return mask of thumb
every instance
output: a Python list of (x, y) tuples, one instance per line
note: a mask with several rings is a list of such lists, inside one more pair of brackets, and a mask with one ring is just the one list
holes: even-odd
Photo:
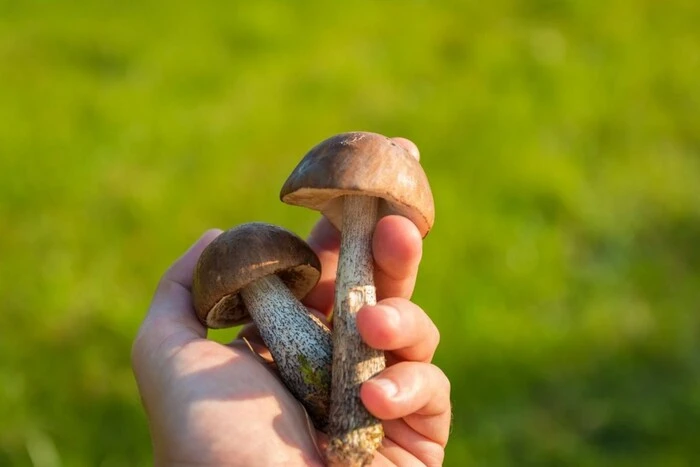
[[(191, 340), (206, 337), (206, 329), (197, 319), (192, 305), (191, 288), (194, 269), (198, 259), (204, 249), (222, 232), (218, 229), (213, 229), (204, 233), (165, 273), (159, 283), (148, 311), (136, 337), (132, 351), (132, 359), (135, 366), (140, 355), (151, 355), (156, 348), (169, 353)], [(161, 358), (165, 356), (159, 355), (154, 357)], [(163, 345), (167, 341), (169, 345)]]

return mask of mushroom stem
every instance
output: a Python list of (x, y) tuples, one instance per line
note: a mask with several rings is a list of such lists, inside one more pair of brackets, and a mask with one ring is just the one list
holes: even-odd
[(304, 405), (316, 427), (321, 430), (325, 429), (328, 419), (330, 391), (332, 355), (332, 340), (330, 331), (319, 319), (311, 314), (290, 291), (277, 275), (273, 274), (259, 279), (242, 289), (240, 293), (263, 340), (269, 349), (283, 381), (298, 400)]
[(356, 195), (346, 195), (344, 199), (342, 234), (336, 284), (333, 320), (333, 357), (331, 403), (329, 422), (329, 432), (330, 440), (327, 451), (328, 461), (334, 465), (366, 465), (370, 463), (383, 437), (383, 425), (366, 410), (360, 398), (360, 385), (385, 368), (385, 360), (383, 352), (369, 347), (363, 342), (356, 325), (356, 314), (365, 304), (376, 305), (376, 293), (374, 285), (374, 272), (372, 250), (372, 238), (377, 219), (378, 199), (370, 196)]

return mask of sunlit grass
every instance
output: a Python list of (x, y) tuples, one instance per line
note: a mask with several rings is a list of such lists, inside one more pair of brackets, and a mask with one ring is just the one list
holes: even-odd
[[(130, 344), (161, 272), (206, 229), (262, 219), (306, 234), (315, 220), (313, 212), (284, 205), (277, 199), (282, 182), (307, 149), (333, 133), (359, 129), (409, 137), (419, 145), (436, 200), (437, 224), (428, 237), (415, 300), (428, 311), (443, 332), (437, 361), (453, 381), (454, 425), (447, 465), (691, 465), (698, 464), (700, 348), (698, 304), (700, 300), (700, 33), (700, 11), (693, 1), (498, 1), (492, 2), (363, 2), (342, 8), (321, 2), (180, 3), (0, 2), (0, 294), (4, 304), (0, 332), (0, 465), (147, 465), (150, 461), (149, 436), (129, 367)], [(214, 334), (220, 341), (232, 337), (231, 331)]]

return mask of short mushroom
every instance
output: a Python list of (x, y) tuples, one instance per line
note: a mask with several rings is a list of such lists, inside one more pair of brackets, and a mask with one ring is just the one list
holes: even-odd
[(202, 253), (195, 268), (193, 286), (193, 299), (197, 317), (208, 328), (221, 328), (235, 326), (252, 320), (256, 325), (276, 364), (282, 380), (298, 400), (304, 405), (316, 427), (322, 430), (326, 427), (329, 406), (330, 376), (332, 360), (332, 342), (330, 330), (299, 302), (316, 284), (320, 276), (321, 265), (317, 256), (303, 240), (291, 232), (273, 225), (261, 223), (248, 223), (226, 231), (212, 241)]
[(418, 160), (416, 147), (403, 141), (398, 142), (376, 133), (352, 132), (334, 136), (320, 143), (309, 151), (294, 170), (282, 188), (280, 196), (285, 203), (303, 206), (321, 211), (342, 234), (335, 293), (335, 303), (333, 315), (333, 359), (329, 429), (330, 441), (326, 455), (330, 462), (345, 465), (365, 465), (370, 462), (383, 437), (382, 424), (369, 414), (360, 400), (359, 392), (361, 384), (382, 370), (385, 365), (384, 354), (364, 344), (356, 328), (356, 314), (363, 305), (376, 303), (373, 260), (371, 248), (374, 229), (379, 217), (390, 214), (401, 214), (415, 223), (424, 238), (434, 223), (434, 203), (427, 178)]

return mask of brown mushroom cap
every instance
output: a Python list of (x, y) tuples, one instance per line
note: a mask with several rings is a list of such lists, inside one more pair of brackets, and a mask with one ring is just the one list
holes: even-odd
[(221, 328), (235, 326), (250, 321), (248, 311), (238, 291), (255, 281), (270, 274), (277, 274), (296, 297), (302, 299), (316, 284), (320, 277), (321, 265), (317, 256), (303, 240), (293, 233), (280, 227), (263, 223), (248, 223), (225, 231), (207, 246), (201, 255), (195, 268), (192, 291), (194, 306), (197, 316), (202, 323), (210, 328)]
[(424, 238), (434, 223), (434, 202), (427, 178), (419, 161), (400, 145), (389, 138), (375, 133), (363, 132), (351, 132), (337, 135), (322, 142), (310, 150), (296, 167), (281, 189), (280, 198), (285, 203), (302, 206), (321, 211), (339, 230), (342, 226), (343, 196), (353, 194), (367, 195), (380, 198), (379, 215), (399, 214), (413, 221)]

